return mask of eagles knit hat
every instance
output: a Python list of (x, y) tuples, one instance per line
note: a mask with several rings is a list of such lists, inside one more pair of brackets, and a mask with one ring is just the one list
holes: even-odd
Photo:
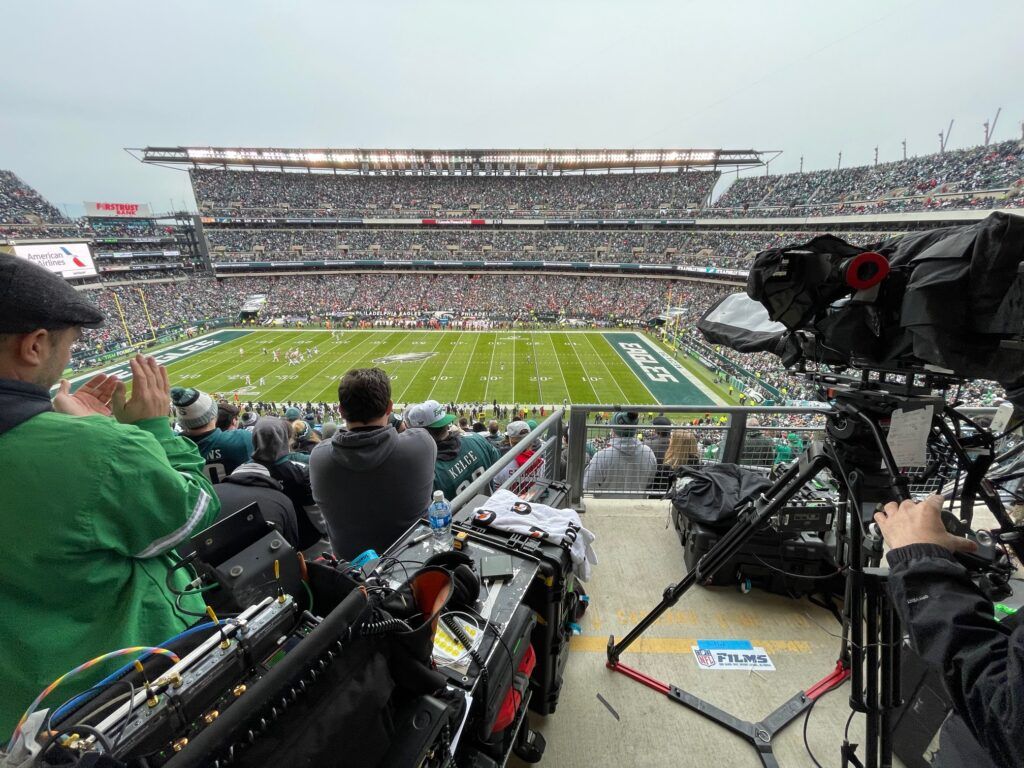
[(444, 407), (437, 400), (429, 400), (425, 402), (408, 407), (404, 414), (404, 419), (410, 428), (439, 428), (449, 425), (456, 419), (456, 415), (447, 413)]
[(171, 392), (171, 399), (181, 427), (185, 429), (192, 429), (203, 426), (216, 419), (218, 412), (218, 406), (209, 395), (193, 388), (172, 387)]
[(286, 409), (284, 414), (284, 418), (289, 421), (293, 421), (301, 418), (301, 412), (298, 408), (293, 406)]
[(525, 421), (511, 421), (506, 428), (506, 435), (510, 438), (526, 436), (531, 430), (529, 424)]
[[(42, 328), (55, 329), (70, 327), (97, 327), (103, 323), (104, 315), (77, 291), (61, 276), (24, 258), (0, 253), (0, 333), (28, 333)], [(52, 246), (56, 252), (60, 246)]]
[(242, 415), (241, 422), (243, 427), (248, 428), (252, 427), (259, 421), (259, 415), (253, 411), (246, 410)]
[[(638, 424), (638, 414), (631, 412), (616, 412), (613, 416), (611, 422), (614, 425), (634, 425)], [(621, 429), (612, 429), (614, 435), (621, 437), (636, 436), (637, 432), (635, 430)]]

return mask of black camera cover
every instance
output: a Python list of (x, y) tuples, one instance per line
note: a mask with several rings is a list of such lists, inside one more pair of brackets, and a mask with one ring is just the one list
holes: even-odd
[[(1024, 348), (1018, 343), (1024, 336), (1024, 218), (997, 212), (976, 223), (902, 235), (863, 249), (829, 235), (817, 237), (807, 243), (766, 250), (757, 255), (748, 277), (747, 294), (765, 306), (769, 318), (788, 329), (770, 344), (761, 336), (761, 349), (792, 359), (796, 348), (801, 356), (830, 364), (922, 370), (943, 370), (963, 379), (996, 379), (1006, 388), (1012, 400), (1024, 395)], [(891, 270), (875, 287), (858, 291), (850, 286), (844, 269), (851, 258), (871, 250), (887, 258)], [(730, 343), (720, 327), (712, 341), (726, 344), (739, 351), (753, 351), (736, 332), (731, 334), (745, 349)]]

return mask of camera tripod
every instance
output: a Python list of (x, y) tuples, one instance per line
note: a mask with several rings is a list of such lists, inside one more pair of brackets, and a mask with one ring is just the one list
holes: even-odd
[[(871, 382), (866, 371), (858, 384), (837, 384), (828, 391), (836, 406), (827, 415), (825, 441), (813, 444), (777, 478), (771, 487), (741, 509), (732, 527), (680, 582), (665, 588), (661, 602), (618, 642), (609, 637), (606, 666), (663, 694), (747, 740), (755, 748), (764, 768), (778, 767), (771, 744), (775, 736), (810, 707), (814, 701), (849, 679), (851, 683), (850, 708), (865, 715), (865, 761), (856, 757), (857, 744), (842, 744), (843, 767), (888, 768), (892, 763), (892, 713), (902, 703), (900, 687), (900, 629), (898, 616), (889, 600), (886, 588), (887, 570), (879, 568), (883, 541), (871, 521), (880, 504), (909, 499), (910, 478), (898, 469), (883, 429), (896, 411), (933, 407), (929, 442), (941, 440), (950, 446), (961, 465), (969, 467), (962, 495), (962, 515), (968, 523), (975, 494), (981, 493), (1006, 531), (1013, 528), (995, 492), (979, 480), (990, 463), (971, 458), (944, 418), (970, 421), (945, 405), (943, 398), (930, 394), (931, 386), (913, 386), (913, 375), (904, 384), (886, 383), (885, 375)], [(824, 469), (829, 469), (840, 490), (835, 535), (835, 557), (839, 572), (846, 573), (841, 651), (835, 670), (806, 691), (801, 691), (758, 722), (744, 721), (677, 687), (657, 680), (619, 662), (621, 654), (694, 585), (706, 582), (785, 506), (800, 490)], [(995, 549), (989, 546), (987, 554), (964, 564), (979, 569), (993, 566)], [(965, 532), (955, 517), (945, 523), (957, 533)]]

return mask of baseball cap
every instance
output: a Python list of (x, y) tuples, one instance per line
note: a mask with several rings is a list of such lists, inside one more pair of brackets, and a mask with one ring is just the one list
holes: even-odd
[(510, 438), (517, 437), (521, 437), (527, 434), (531, 431), (529, 424), (525, 421), (511, 421), (506, 428), (506, 435)]
[(428, 400), (428, 401), (408, 407), (404, 414), (404, 418), (409, 427), (420, 428), (438, 428), (449, 425), (456, 419), (456, 415), (447, 413), (444, 407), (437, 400)]
[(0, 333), (28, 333), (42, 328), (51, 329), (76, 326), (87, 327), (96, 327), (104, 323), (104, 315), (77, 291), (61, 276), (24, 258), (0, 253)]

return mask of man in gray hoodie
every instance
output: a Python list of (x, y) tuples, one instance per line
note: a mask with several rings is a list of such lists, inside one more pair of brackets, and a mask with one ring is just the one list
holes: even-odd
[[(595, 454), (584, 473), (583, 491), (599, 491), (604, 495), (640, 496), (646, 491), (657, 469), (657, 460), (653, 451), (637, 439), (635, 429), (617, 429), (613, 426), (610, 444)], [(611, 420), (611, 424), (625, 426), (638, 424), (638, 418), (636, 413), (616, 412)]]
[(338, 431), (331, 440), (320, 443), (311, 453), (309, 465), (313, 495), (326, 521), (335, 555), (350, 560), (370, 548), (382, 553), (419, 518), (426, 514), (432, 496), (437, 446), (426, 430), (412, 429), (400, 433), (388, 423), (392, 407), (390, 380), (386, 372), (378, 368), (351, 370), (342, 377), (338, 391), (340, 410), (346, 422), (346, 429)]

